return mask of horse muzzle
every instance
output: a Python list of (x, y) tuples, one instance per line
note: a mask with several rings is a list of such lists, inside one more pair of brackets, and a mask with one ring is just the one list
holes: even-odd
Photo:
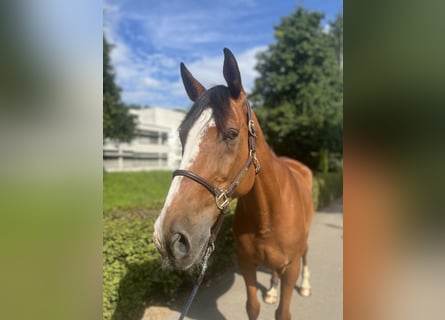
[(167, 233), (166, 236), (161, 239), (159, 235), (155, 230), (153, 237), (153, 241), (163, 260), (163, 264), (166, 266), (173, 267), (174, 269), (185, 270), (190, 268), (200, 260), (202, 256), (207, 243), (208, 237), (202, 239), (198, 239), (192, 242), (192, 238), (187, 233), (183, 232)]

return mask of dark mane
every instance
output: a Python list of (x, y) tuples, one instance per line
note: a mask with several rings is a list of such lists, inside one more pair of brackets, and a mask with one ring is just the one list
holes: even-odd
[(195, 122), (206, 108), (210, 107), (213, 111), (213, 115), (218, 132), (221, 133), (224, 129), (227, 118), (230, 113), (230, 92), (227, 86), (220, 85), (212, 88), (206, 91), (197, 99), (192, 107), (185, 117), (179, 128), (179, 133), (182, 145), (184, 145), (188, 133)]

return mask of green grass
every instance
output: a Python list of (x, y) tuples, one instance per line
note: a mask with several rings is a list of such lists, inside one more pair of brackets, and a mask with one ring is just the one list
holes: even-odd
[(152, 171), (150, 172), (126, 172), (104, 173), (103, 180), (103, 210), (105, 213), (117, 210), (152, 209), (161, 209), (171, 181), (171, 171)]

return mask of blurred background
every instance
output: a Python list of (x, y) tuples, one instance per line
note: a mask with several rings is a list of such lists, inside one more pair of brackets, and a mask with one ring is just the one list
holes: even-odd
[(97, 1), (7, 1), (0, 3), (0, 164), (0, 301), (0, 319), (81, 319), (101, 317), (101, 258), (102, 226), (101, 221), (102, 193), (102, 54), (102, 3)]

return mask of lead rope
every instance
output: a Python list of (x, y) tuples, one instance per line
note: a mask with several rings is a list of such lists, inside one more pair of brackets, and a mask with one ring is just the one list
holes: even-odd
[(207, 248), (203, 261), (202, 265), (202, 269), (200, 274), (195, 285), (194, 286), (191, 293), (188, 298), (187, 302), (182, 311), (180, 315), (179, 320), (183, 320), (186, 315), (187, 314), (192, 303), (196, 295), (204, 277), (206, 269), (207, 269), (207, 263), (210, 256), (214, 249), (214, 245), (209, 245)]
[(215, 245), (214, 243), (221, 227), (223, 223), (226, 214), (226, 210), (222, 210), (217, 220), (216, 224), (210, 237), (208, 244), (202, 263), (202, 267), (201, 271), (193, 288), (182, 311), (178, 320), (183, 320), (185, 316), (186, 316), (193, 301), (204, 278), (208, 265), (208, 260), (211, 254), (215, 250)]

